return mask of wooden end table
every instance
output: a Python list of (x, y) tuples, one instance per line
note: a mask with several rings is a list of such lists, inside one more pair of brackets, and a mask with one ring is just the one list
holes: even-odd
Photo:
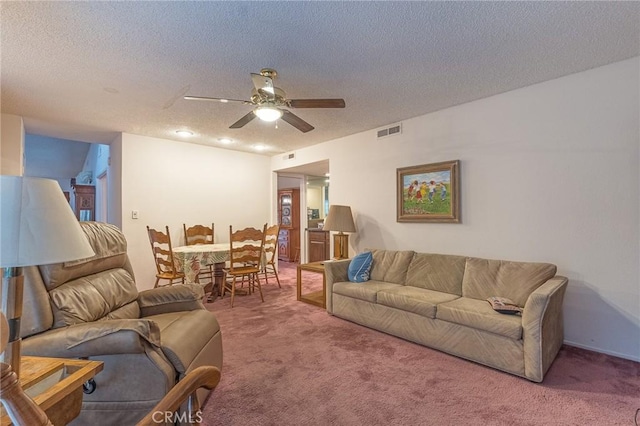
[[(297, 265), (297, 300), (324, 308), (326, 308), (326, 282), (324, 265), (324, 261), (319, 262), (315, 262)], [(322, 274), (322, 282), (323, 286), (322, 291), (318, 291), (302, 294), (302, 271), (306, 271), (320, 273)]]
[[(42, 357), (23, 356), (21, 359), (20, 380), (21, 387), (47, 415), (53, 426), (65, 425), (78, 416), (81, 410), (83, 395), (83, 384), (92, 378), (103, 369), (103, 362), (78, 359), (46, 358)], [(0, 425), (12, 425), (11, 420), (2, 406), (0, 410)]]

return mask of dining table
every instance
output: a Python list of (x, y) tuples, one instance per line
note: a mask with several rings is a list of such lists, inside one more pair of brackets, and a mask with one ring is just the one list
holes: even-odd
[(229, 258), (230, 243), (216, 243), (214, 244), (199, 244), (174, 247), (172, 250), (174, 254), (174, 259), (178, 267), (184, 274), (186, 283), (194, 283), (199, 284), (198, 277), (201, 269), (210, 265), (214, 265), (214, 275), (213, 286), (209, 289), (205, 288), (205, 292), (210, 291), (209, 301), (215, 300), (216, 297), (221, 294), (224, 276), (223, 270), (226, 262)]

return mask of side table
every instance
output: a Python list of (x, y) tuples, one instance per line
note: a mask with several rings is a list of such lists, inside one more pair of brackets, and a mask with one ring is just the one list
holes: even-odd
[[(319, 262), (315, 262), (297, 265), (297, 300), (324, 308), (326, 307), (326, 283), (324, 265), (324, 261)], [(306, 271), (320, 273), (322, 274), (322, 291), (318, 291), (302, 294), (302, 271)]]
[[(83, 395), (83, 383), (91, 379), (103, 369), (103, 362), (78, 359), (46, 358), (42, 357), (23, 356), (21, 360), (20, 385), (23, 390), (46, 414), (53, 425), (65, 425), (78, 416), (81, 410)], [(0, 425), (12, 425), (11, 420), (3, 407), (0, 411)]]

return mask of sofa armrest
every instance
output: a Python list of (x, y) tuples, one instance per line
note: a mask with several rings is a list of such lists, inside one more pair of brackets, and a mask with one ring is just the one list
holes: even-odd
[(344, 259), (346, 260), (330, 261), (324, 262), (326, 289), (326, 309), (329, 314), (333, 313), (332, 297), (333, 293), (333, 283), (348, 281), (348, 269), (351, 259)]
[(118, 320), (107, 320), (73, 325), (52, 330), (26, 338), (22, 342), (22, 353), (26, 355), (73, 358), (120, 354), (130, 354), (145, 353), (145, 348), (150, 345), (160, 347), (160, 332), (157, 324), (153, 321), (138, 319), (120, 319)]
[(143, 291), (138, 294), (138, 303), (140, 307), (142, 317), (146, 317), (164, 313), (205, 309), (202, 303), (204, 295), (204, 290), (201, 286), (193, 284), (180, 284), (156, 288), (149, 290)]
[(532, 381), (541, 382), (546, 372), (555, 358), (564, 340), (563, 316), (562, 305), (568, 281), (567, 277), (555, 276), (537, 289), (530, 295), (524, 307), (522, 315), (525, 376)]

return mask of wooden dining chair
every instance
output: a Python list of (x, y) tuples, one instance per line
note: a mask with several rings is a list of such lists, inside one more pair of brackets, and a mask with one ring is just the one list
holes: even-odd
[[(214, 244), (214, 229), (215, 231), (214, 223), (212, 223), (210, 228), (203, 225), (194, 225), (187, 228), (186, 224), (183, 223), (184, 236), (186, 245), (209, 244)], [(203, 283), (208, 281), (212, 283), (214, 282), (214, 265), (200, 265), (201, 268), (197, 278), (199, 283)]]
[(168, 226), (166, 226), (166, 233), (147, 227), (148, 234), (157, 270), (154, 288), (158, 286), (160, 279), (169, 280), (169, 285), (172, 285), (177, 279), (184, 284), (184, 273), (178, 270), (174, 258), (169, 230)]
[(183, 225), (185, 240), (185, 245), (206, 244), (214, 244), (214, 223), (212, 223), (210, 228), (206, 226), (202, 225), (194, 225), (187, 228), (186, 224)]
[(280, 289), (281, 287), (277, 270), (275, 264), (275, 259), (277, 258), (278, 248), (279, 225), (276, 224), (266, 229), (265, 233), (264, 256), (264, 262), (262, 266), (262, 271), (264, 275), (267, 285), (269, 276), (275, 277)]
[(267, 225), (266, 222), (261, 231), (251, 227), (240, 230), (234, 232), (232, 226), (229, 227), (230, 233), (229, 267), (224, 270), (224, 282), (221, 298), (227, 291), (231, 291), (231, 307), (233, 307), (236, 290), (238, 283), (242, 284), (246, 281), (248, 285), (246, 290), (248, 294), (252, 293), (257, 286), (262, 302), (264, 302), (259, 276), (265, 240), (265, 233)]

